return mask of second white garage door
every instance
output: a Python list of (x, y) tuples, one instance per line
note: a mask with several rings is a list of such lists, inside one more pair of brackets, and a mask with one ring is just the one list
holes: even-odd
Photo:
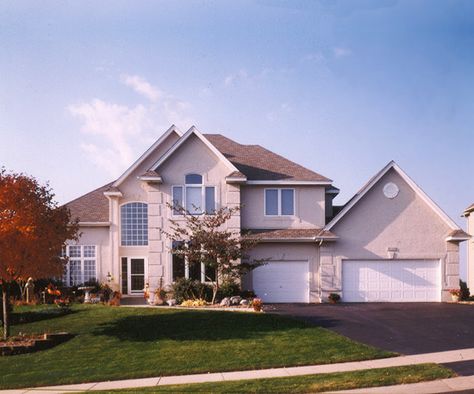
[(252, 272), (253, 284), (253, 290), (264, 302), (275, 303), (294, 302), (309, 303), (309, 265), (307, 261), (272, 261), (256, 269)]
[(348, 302), (437, 302), (441, 300), (440, 262), (435, 260), (400, 260), (378, 261), (349, 261), (343, 261), (342, 272), (342, 285), (343, 301)]

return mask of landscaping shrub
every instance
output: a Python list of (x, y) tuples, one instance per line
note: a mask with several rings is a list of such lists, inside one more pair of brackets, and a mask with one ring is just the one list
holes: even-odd
[(232, 280), (225, 280), (220, 286), (219, 292), (218, 294), (220, 299), (227, 297), (231, 297), (233, 296), (240, 295), (241, 290), (239, 284)]
[(468, 300), (470, 297), (470, 291), (468, 287), (467, 288), (467, 283), (461, 280), (459, 281), (460, 289), (460, 300)]
[(203, 299), (209, 301), (212, 299), (212, 287), (204, 283), (195, 280), (183, 278), (178, 278), (172, 286), (173, 297), (175, 298), (177, 303), (180, 304), (186, 300), (192, 300)]

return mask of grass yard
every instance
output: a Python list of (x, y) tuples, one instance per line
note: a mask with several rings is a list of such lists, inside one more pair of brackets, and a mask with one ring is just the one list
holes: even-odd
[[(138, 389), (142, 393), (211, 393), (216, 394), (225, 393), (311, 393), (325, 391), (346, 390), (358, 388), (363, 388), (401, 384), (413, 383), (451, 377), (455, 376), (454, 372), (444, 367), (434, 364), (418, 364), (420, 365), (376, 369), (318, 375), (309, 375), (292, 377), (236, 381), (213, 383), (161, 386)], [(96, 391), (95, 394), (117, 393), (129, 393), (138, 392), (134, 390), (114, 390), (112, 391)]]
[(330, 363), (388, 357), (394, 354), (358, 343), (332, 332), (300, 321), (269, 314), (260, 314), (202, 311), (186, 311), (144, 308), (117, 308), (95, 305), (77, 305), (72, 308), (72, 313), (62, 316), (57, 306), (19, 307), (15, 309), (13, 334), (67, 331), (76, 335), (73, 339), (52, 349), (30, 354), (0, 357), (0, 389), (133, 378), (180, 374), (185, 374)]

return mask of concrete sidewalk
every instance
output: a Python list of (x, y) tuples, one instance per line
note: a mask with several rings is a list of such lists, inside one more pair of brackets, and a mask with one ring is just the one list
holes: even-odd
[(426, 394), (445, 393), (472, 390), (474, 389), (474, 376), (461, 376), (463, 377), (458, 377), (427, 382), (423, 382), (411, 384), (405, 384), (399, 385), (368, 388), (331, 392), (328, 394), (399, 394)]
[[(321, 365), (255, 370), (228, 372), (188, 375), (170, 376), (89, 383), (10, 390), (0, 391), (0, 394), (40, 393), (57, 394), (61, 393), (121, 389), (137, 389), (142, 387), (212, 382), (219, 382), (239, 380), (284, 377), (341, 372), (419, 364), (426, 363), (432, 363), (441, 364), (460, 361), (474, 360), (474, 348), (463, 349), (440, 352), (363, 361)], [(370, 389), (363, 389), (364, 393)], [(393, 391), (398, 393), (402, 391)], [(448, 378), (445, 382), (450, 381)]]

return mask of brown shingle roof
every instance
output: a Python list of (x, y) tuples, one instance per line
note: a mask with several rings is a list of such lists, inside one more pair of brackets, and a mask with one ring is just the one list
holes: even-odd
[(337, 236), (329, 231), (324, 230), (320, 228), (311, 228), (307, 229), (261, 229), (243, 230), (245, 236), (252, 239), (269, 240), (284, 240), (315, 239), (328, 238), (337, 239)]
[(79, 218), (80, 222), (109, 222), (109, 205), (108, 200), (103, 193), (110, 188), (113, 182), (111, 182), (80, 197), (65, 204), (71, 210), (71, 218), (74, 219)]
[(258, 145), (242, 145), (220, 134), (205, 134), (204, 136), (241, 172), (246, 176), (248, 180), (282, 180), (305, 181), (321, 181), (330, 182), (331, 180), (319, 174), (297, 164)]

